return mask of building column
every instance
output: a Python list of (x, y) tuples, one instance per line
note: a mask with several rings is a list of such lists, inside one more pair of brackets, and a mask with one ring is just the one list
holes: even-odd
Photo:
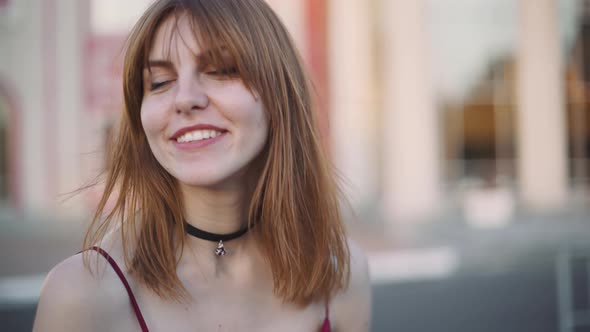
[(540, 0), (536, 1), (520, 0), (520, 29), (518, 59), (518, 82), (517, 97), (518, 101), (517, 118), (518, 170), (521, 200), (526, 207), (533, 210), (544, 210), (562, 207), (567, 199), (567, 185), (565, 121), (562, 68), (558, 28), (558, 8), (555, 0)]
[(306, 19), (305, 21), (306, 13), (306, 0), (267, 0), (268, 3), (277, 14), (291, 35), (301, 55), (307, 54), (306, 30), (305, 27)]
[(47, 136), (47, 125), (45, 121), (48, 110), (52, 106), (47, 97), (50, 93), (47, 84), (47, 65), (52, 60), (51, 49), (52, 31), (51, 20), (47, 15), (52, 12), (52, 1), (34, 2), (30, 3), (28, 14), (21, 23), (25, 28), (19, 30), (13, 37), (11, 44), (6, 50), (10, 52), (10, 60), (11, 68), (7, 69), (14, 77), (17, 92), (22, 100), (22, 122), (17, 134), (17, 141), (22, 152), (20, 177), (19, 182), (22, 186), (23, 212), (32, 215), (43, 215), (47, 208), (47, 191), (48, 185), (45, 158), (45, 143)]
[(57, 108), (56, 112), (55, 151), (56, 170), (55, 193), (57, 197), (58, 211), (68, 213), (77, 213), (73, 207), (82, 207), (79, 196), (73, 196), (70, 200), (66, 200), (67, 205), (63, 206), (64, 200), (59, 198), (81, 187), (81, 157), (82, 153), (80, 140), (81, 136), (80, 128), (87, 127), (83, 125), (82, 118), (84, 108), (83, 59), (84, 44), (89, 28), (89, 13), (88, 0), (57, 0), (56, 41), (57, 56), (56, 95)]
[(375, 200), (378, 189), (378, 152), (379, 145), (376, 115), (377, 107), (376, 103), (374, 66), (376, 58), (374, 52), (370, 3), (364, 0), (329, 0), (328, 5), (328, 35), (329, 44), (328, 53), (330, 97), (330, 146), (334, 163), (344, 178), (343, 188), (354, 207), (359, 210), (366, 208)]
[(383, 0), (382, 5), (384, 32), (384, 113), (382, 130), (384, 130), (384, 167), (383, 209), (385, 221), (392, 223), (407, 223), (431, 218), (438, 210), (440, 195), (440, 164), (438, 119), (435, 106), (429, 46), (427, 36), (426, 4), (424, 0)]

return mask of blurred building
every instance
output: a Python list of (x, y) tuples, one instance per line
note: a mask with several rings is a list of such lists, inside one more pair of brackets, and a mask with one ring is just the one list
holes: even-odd
[[(329, 6), (330, 46), (331, 131), (335, 160), (351, 183), (351, 191), (356, 206), (362, 211), (379, 211), (380, 217), (393, 225), (433, 219), (438, 215), (461, 213), (478, 225), (506, 224), (515, 213), (549, 213), (575, 205), (588, 203), (588, 127), (587, 84), (580, 78), (588, 64), (584, 54), (588, 2), (575, 0), (481, 0), (359, 1), (335, 1)], [(578, 94), (575, 100), (571, 91), (574, 86)]]
[[(402, 224), (431, 219), (436, 215), (458, 212), (481, 219), (506, 219), (517, 210), (542, 213), (588, 202), (590, 142), (590, 16), (586, 0), (268, 0), (291, 31), (314, 78), (322, 111), (318, 116), (325, 141), (345, 181), (344, 188), (361, 217)], [(66, 193), (81, 187), (103, 169), (105, 143), (121, 109), (121, 61), (125, 37), (132, 23), (150, 1), (76, 0), (1, 0), (0, 9), (0, 207), (36, 214), (89, 211), (101, 193), (97, 187), (62, 203)], [(469, 211), (504, 211), (484, 216)]]

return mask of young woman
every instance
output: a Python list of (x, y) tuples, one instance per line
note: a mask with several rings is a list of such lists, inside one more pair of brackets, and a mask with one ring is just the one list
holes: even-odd
[[(40, 299), (33, 331), (368, 331), (370, 318), (370, 287), (366, 259), (359, 249), (346, 239), (339, 210), (338, 191), (330, 168), (322, 152), (315, 123), (309, 85), (290, 37), (272, 10), (261, 0), (157, 0), (138, 21), (129, 38), (124, 64), (124, 91), (125, 107), (106, 178), (106, 189), (85, 240), (83, 253), (68, 258), (49, 272)], [(114, 200), (114, 208), (106, 210), (108, 199)]]

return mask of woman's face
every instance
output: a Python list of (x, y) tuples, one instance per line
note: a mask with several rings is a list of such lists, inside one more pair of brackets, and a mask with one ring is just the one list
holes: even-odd
[(235, 70), (230, 60), (227, 68), (214, 68), (207, 63), (205, 55), (208, 50), (202, 48), (194, 37), (189, 20), (185, 17), (170, 17), (163, 22), (158, 30), (149, 55), (149, 68), (144, 68), (144, 95), (141, 108), (141, 120), (151, 151), (162, 166), (183, 185), (205, 187), (233, 184), (241, 185), (247, 172), (248, 167), (261, 152), (267, 139), (268, 125), (263, 106), (259, 98), (248, 89), (239, 78), (228, 78), (220, 73), (230, 73)]

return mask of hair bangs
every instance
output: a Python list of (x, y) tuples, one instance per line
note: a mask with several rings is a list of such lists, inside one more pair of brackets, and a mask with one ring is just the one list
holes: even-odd
[(191, 4), (196, 7), (208, 7), (206, 8), (197, 8), (191, 11), (191, 22), (196, 39), (200, 44), (202, 49), (207, 50), (207, 60), (212, 67), (224, 70), (232, 68), (235, 70), (224, 73), (226, 78), (240, 78), (248, 89), (257, 90), (255, 74), (259, 71), (260, 67), (254, 59), (256, 58), (252, 43), (242, 30), (243, 26), (236, 20), (237, 10), (234, 13), (229, 6), (220, 6), (214, 2), (208, 1), (192, 1)]

